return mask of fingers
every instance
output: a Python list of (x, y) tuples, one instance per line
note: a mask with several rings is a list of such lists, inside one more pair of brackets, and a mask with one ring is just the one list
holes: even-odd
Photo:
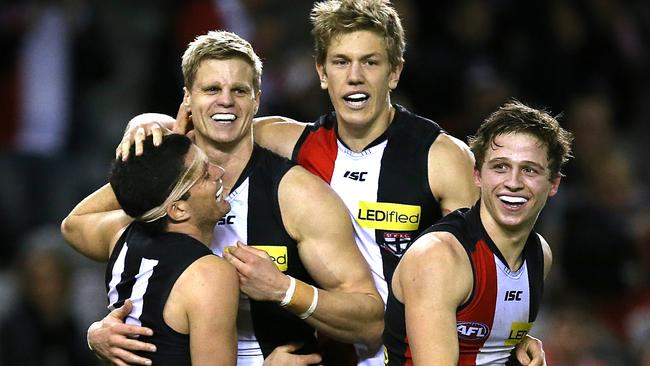
[(162, 129), (158, 124), (151, 126), (150, 130), (153, 137), (153, 142), (154, 146), (159, 146), (162, 142), (163, 137), (164, 133)]
[[(267, 252), (263, 250), (261, 250), (245, 244), (240, 241), (237, 241), (237, 249), (241, 249), (241, 252), (254, 255), (261, 258), (267, 258), (268, 256)], [(246, 258), (245, 256), (244, 259)]]
[(121, 349), (116, 348), (114, 351), (114, 356), (109, 359), (116, 364), (131, 365), (150, 365), (152, 364), (151, 360), (137, 355), (128, 351)]
[(305, 364), (311, 364), (318, 363), (322, 361), (321, 355), (314, 353), (311, 354), (303, 355), (301, 356), (302, 360)]
[(279, 346), (275, 348), (274, 353), (276, 349), (278, 352), (291, 353), (297, 351), (301, 346), (302, 348), (302, 344), (298, 343), (290, 343), (288, 344)]
[(192, 129), (192, 125), (191, 121), (190, 110), (183, 100), (180, 105), (177, 114), (176, 119), (176, 123), (174, 124), (173, 133), (185, 134)]

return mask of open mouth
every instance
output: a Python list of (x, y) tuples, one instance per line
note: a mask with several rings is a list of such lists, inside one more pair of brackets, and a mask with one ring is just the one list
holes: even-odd
[(344, 100), (350, 105), (356, 107), (360, 107), (369, 99), (369, 95), (365, 93), (354, 93), (343, 97)]
[(499, 196), (500, 201), (507, 205), (509, 207), (513, 208), (517, 208), (522, 206), (529, 201), (528, 200), (528, 199), (524, 197), (514, 196), (502, 195), (504, 196)]
[(237, 117), (233, 114), (229, 113), (217, 113), (211, 116), (212, 120), (213, 120), (218, 123), (232, 123), (236, 118)]
[(224, 189), (222, 181), (220, 179), (220, 186), (215, 195), (216, 201), (220, 203), (223, 198), (223, 193)]

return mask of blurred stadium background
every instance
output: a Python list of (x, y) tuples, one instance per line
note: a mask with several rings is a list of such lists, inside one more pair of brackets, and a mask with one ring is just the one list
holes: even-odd
[[(250, 41), (264, 62), (262, 105), (258, 115), (283, 115), (310, 122), (330, 109), (327, 94), (319, 89), (313, 65), (308, 17), (312, 1), (267, 0), (109, 1), (87, 0), (2, 0), (0, 4), (0, 244), (0, 365), (88, 365), (97, 363), (84, 344), (86, 325), (106, 314), (102, 266), (76, 254), (61, 240), (57, 225), (74, 204), (105, 182), (109, 164), (128, 119), (143, 111), (175, 114), (182, 95), (181, 55), (187, 43), (197, 35), (216, 28), (232, 30)], [(650, 163), (650, 2), (642, 0), (557, 0), (526, 2), (511, 0), (465, 0), (428, 3), (414, 0), (394, 0), (407, 32), (406, 66), (393, 100), (440, 123), (450, 133), (464, 140), (492, 110), (511, 97), (561, 115), (562, 124), (576, 134), (575, 159), (566, 170), (561, 193), (550, 201), (537, 227), (554, 248), (554, 267), (547, 282), (543, 310), (532, 334), (542, 337), (549, 366), (650, 365)]]

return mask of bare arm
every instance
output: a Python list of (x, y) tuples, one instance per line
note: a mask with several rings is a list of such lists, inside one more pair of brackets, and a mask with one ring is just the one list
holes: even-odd
[[(282, 217), (288, 232), (299, 244), (298, 250), (303, 263), (310, 274), (322, 289), (318, 289), (318, 301), (314, 312), (306, 320), (310, 325), (340, 341), (351, 343), (362, 342), (373, 348), (381, 343), (380, 339), (383, 328), (383, 303), (373, 283), (368, 266), (357, 248), (348, 211), (338, 197), (327, 184), (300, 167), (294, 167), (283, 177), (279, 190), (279, 197)], [(224, 256), (237, 267), (240, 277), (242, 291), (259, 300), (281, 301), (289, 286), (289, 278), (281, 273), (266, 256), (256, 256), (257, 250), (241, 246)], [(307, 296), (307, 306), (312, 301), (311, 290)]]
[(239, 284), (236, 270), (221, 258), (214, 256), (205, 256), (193, 263), (179, 278), (172, 291), (180, 291), (182, 304), (186, 311), (189, 325), (190, 345), (192, 365), (235, 365), (237, 358), (237, 341), (236, 322), (239, 297)]
[(255, 142), (264, 147), (291, 160), (294, 147), (304, 129), (307, 124), (284, 117), (278, 116), (270, 116), (266, 117), (254, 118), (253, 129)]
[[(123, 231), (133, 220), (121, 210), (111, 186), (106, 184), (80, 202), (61, 223), (61, 231), (63, 236), (72, 246), (75, 250), (92, 259), (105, 262), (109, 259), (112, 248)], [(147, 328), (123, 324), (123, 320), (130, 310), (130, 305), (126, 305), (113, 311), (100, 321), (93, 323), (88, 330), (88, 341), (94, 352), (100, 357), (118, 365), (123, 365), (127, 363), (147, 364), (147, 360), (126, 350), (154, 350), (154, 345), (127, 338), (136, 334), (151, 335), (151, 330)]]
[(94, 260), (105, 262), (109, 259), (110, 253), (121, 232), (133, 220), (121, 210), (111, 186), (106, 184), (80, 202), (68, 215), (61, 224), (61, 231), (64, 238), (73, 248), (85, 256)]
[(451, 136), (445, 134), (441, 134), (432, 145), (429, 151), (428, 163), (429, 179), (430, 187), (433, 194), (440, 203), (444, 215), (459, 208), (473, 206), (479, 196), (479, 192), (477, 187), (474, 183), (473, 175), (474, 161), (473, 155), (466, 144), (459, 140)]
[[(429, 233), (417, 240), (403, 257), (394, 274), (393, 285), (395, 296), (405, 304), (405, 317), (407, 334), (414, 364), (439, 365), (456, 365), (459, 357), (459, 347), (456, 326), (456, 309), (470, 296), (472, 284), (472, 272), (469, 260), (460, 243), (449, 233)], [(433, 267), (430, 263), (437, 263)]]
[(383, 316), (384, 304), (375, 287), (367, 263), (359, 251), (353, 236), (353, 229), (348, 210), (335, 192), (325, 183), (302, 168), (296, 166), (283, 180), (280, 186), (280, 205), (289, 233), (295, 237), (299, 243), (299, 254), (306, 268), (323, 290), (319, 291), (318, 305), (313, 315), (307, 320), (312, 326), (341, 341), (364, 343), (372, 347), (381, 343), (380, 339), (383, 328)]

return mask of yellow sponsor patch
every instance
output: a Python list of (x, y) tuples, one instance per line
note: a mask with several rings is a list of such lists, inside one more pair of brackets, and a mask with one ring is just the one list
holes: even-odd
[(523, 322), (512, 322), (511, 329), (509, 336), (506, 340), (505, 343), (506, 346), (513, 346), (519, 343), (523, 338), (529, 332), (533, 325), (533, 323)]
[[(279, 246), (257, 245), (248, 245), (251, 247), (261, 250), (265, 251), (270, 256), (277, 267), (280, 271), (285, 272), (288, 268), (288, 263), (287, 246)], [(228, 252), (231, 250), (236, 248), (236, 246), (227, 246), (224, 248), (224, 252)]]
[(359, 209), (356, 218), (356, 220), (361, 227), (375, 229), (401, 231), (408, 231), (417, 230), (419, 226), (421, 210), (420, 206), (401, 204), (378, 202), (359, 201)]

